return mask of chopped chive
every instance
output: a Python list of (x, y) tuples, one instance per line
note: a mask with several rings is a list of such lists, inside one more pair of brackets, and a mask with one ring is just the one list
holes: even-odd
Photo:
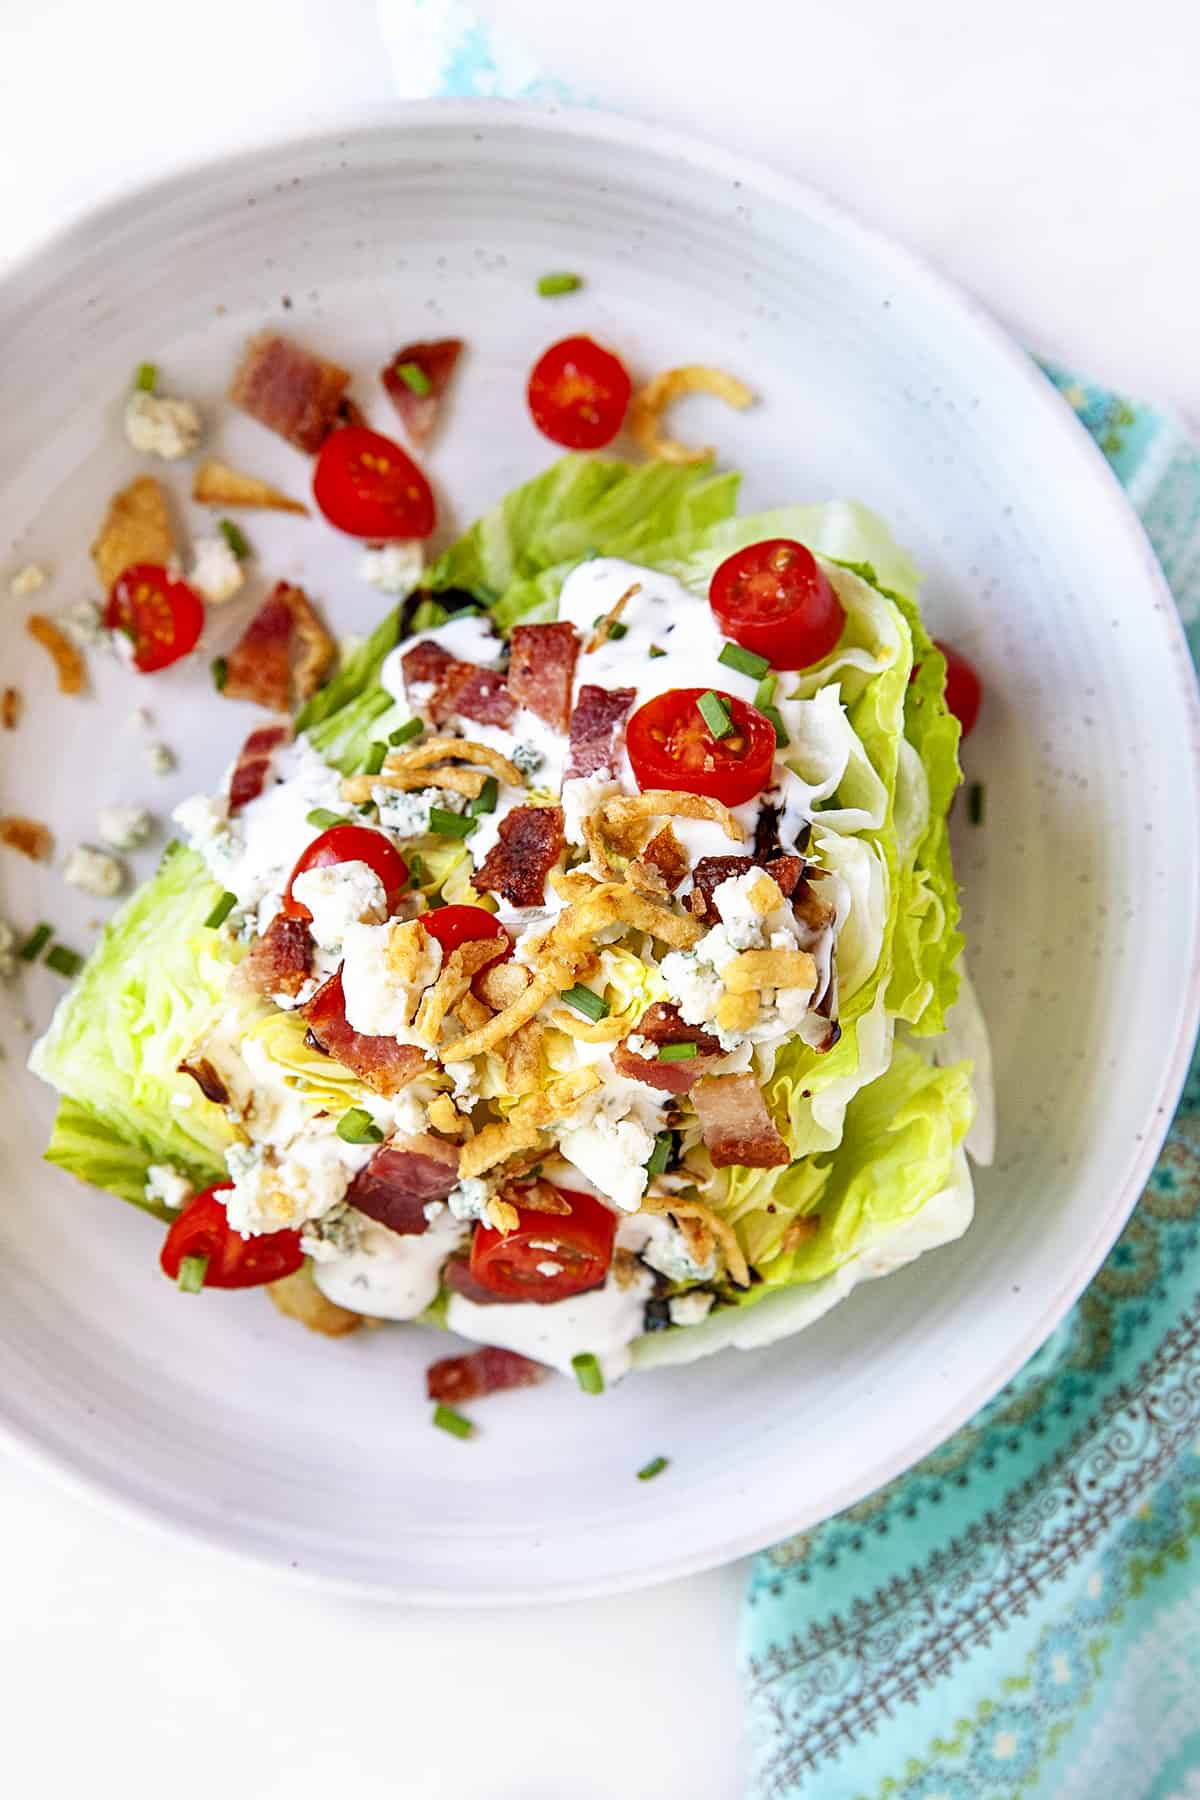
[(19, 947), (18, 954), (21, 960), (32, 963), (39, 957), (52, 935), (52, 927), (42, 921)]
[(770, 704), (765, 704), (757, 708), (771, 724), (775, 733), (777, 747), (785, 747), (789, 742), (788, 735), (778, 708)]
[(237, 903), (236, 895), (228, 891), (224, 891), (205, 920), (204, 925), (206, 929), (216, 929), (223, 924)]
[[(608, 641), (618, 641), (626, 636), (628, 632), (628, 627), (618, 619), (610, 621), (605, 627), (605, 636)], [(593, 628), (597, 629), (604, 625), (607, 615), (597, 615), (593, 622)]]
[(672, 1044), (665, 1044), (660, 1047), (658, 1053), (658, 1061), (663, 1062), (672, 1062), (690, 1060), (697, 1056), (697, 1045), (693, 1042), (680, 1042)]
[(223, 656), (217, 656), (212, 662), (210, 666), (213, 683), (218, 692), (224, 691), (227, 682), (228, 672), (228, 666), (227, 659)]
[(387, 754), (387, 745), (381, 741), (374, 741), (369, 745), (366, 757), (362, 766), (361, 772), (368, 775), (373, 775), (380, 772)]
[(585, 986), (577, 984), (560, 993), (561, 1000), (594, 1022), (598, 1022), (607, 1016), (611, 1009), (609, 1004), (604, 998)]
[(417, 887), (424, 878), (425, 873), (423, 860), (419, 854), (415, 853), (408, 856), (409, 879), (412, 886)]
[(969, 785), (967, 792), (967, 806), (969, 822), (976, 827), (984, 822), (986, 794), (984, 783), (974, 782)]
[(477, 821), (473, 818), (464, 816), (437, 806), (431, 806), (429, 814), (429, 829), (433, 834), (462, 839), (468, 837), (477, 827)]
[(767, 676), (770, 666), (770, 660), (735, 643), (726, 641), (718, 659), (720, 663), (757, 680)]
[(177, 1285), (180, 1291), (187, 1293), (198, 1293), (203, 1289), (210, 1257), (205, 1256), (185, 1256), (181, 1258), (177, 1278)]
[(143, 362), (138, 365), (135, 373), (134, 384), (135, 389), (144, 392), (153, 393), (157, 385), (158, 375), (157, 365), (149, 362)]
[(73, 978), (83, 966), (83, 957), (66, 946), (56, 943), (47, 953), (44, 960), (46, 965), (58, 973), (69, 979)]
[(667, 652), (658, 646), (652, 645), (649, 650), (648, 655), (650, 659), (657, 659), (666, 656)]
[(417, 718), (411, 718), (389, 735), (388, 742), (391, 747), (399, 747), (411, 741), (420, 735), (423, 729), (423, 722)]
[(432, 1420), (434, 1426), (462, 1440), (471, 1439), (476, 1429), (474, 1423), (453, 1409), (439, 1402), (434, 1409)]
[(667, 1168), (675, 1149), (675, 1137), (673, 1132), (666, 1130), (656, 1134), (653, 1150), (645, 1166), (648, 1176), (652, 1177), (664, 1173)]
[(470, 817), (478, 817), (495, 811), (498, 799), (498, 782), (496, 776), (488, 775), (485, 780), (478, 796), (469, 802), (467, 812)]
[(729, 711), (723, 700), (713, 690), (707, 690), (696, 702), (697, 709), (700, 713), (713, 738), (719, 740), (731, 734), (734, 728)]
[(648, 1481), (653, 1479), (664, 1471), (669, 1465), (669, 1459), (660, 1455), (652, 1459), (637, 1472), (637, 1480), (642, 1481)]
[(537, 284), (537, 291), (540, 297), (554, 297), (579, 290), (583, 284), (582, 279), (578, 274), (570, 272), (552, 272), (539, 277)]
[(581, 1390), (589, 1394), (601, 1394), (604, 1390), (605, 1384), (602, 1370), (596, 1356), (590, 1352), (581, 1352), (572, 1357), (572, 1366)]
[(776, 673), (764, 674), (758, 685), (754, 698), (754, 705), (760, 710), (773, 703), (777, 685), (777, 677)]
[(250, 546), (244, 535), (234, 522), (226, 518), (218, 521), (218, 529), (234, 556), (239, 560), (245, 560), (250, 554)]
[(373, 1121), (369, 1113), (363, 1108), (356, 1107), (347, 1111), (340, 1120), (336, 1128), (337, 1135), (344, 1141), (353, 1144), (364, 1144), (382, 1142), (384, 1133)]
[(349, 822), (345, 817), (325, 808), (314, 808), (306, 814), (306, 822), (323, 830), (331, 829)]
[(407, 361), (395, 364), (395, 373), (409, 390), (420, 397), (426, 396), (431, 392), (432, 384), (428, 375), (416, 362)]

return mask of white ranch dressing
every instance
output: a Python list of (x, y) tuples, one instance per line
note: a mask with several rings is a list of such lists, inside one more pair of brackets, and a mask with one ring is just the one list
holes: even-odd
[(415, 1318), (428, 1307), (438, 1292), (441, 1269), (447, 1258), (465, 1242), (468, 1228), (447, 1211), (439, 1215), (418, 1235), (398, 1234), (372, 1220), (363, 1223), (356, 1249), (312, 1263), (315, 1283), (330, 1300), (364, 1316), (401, 1321)]

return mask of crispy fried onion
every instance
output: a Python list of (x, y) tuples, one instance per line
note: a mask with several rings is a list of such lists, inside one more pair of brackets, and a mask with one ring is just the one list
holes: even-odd
[(305, 515), (308, 511), (307, 506), (289, 497), (260, 478), (248, 475), (216, 460), (210, 459), (198, 466), (193, 479), (192, 499), (201, 504), (276, 510)]
[(544, 1088), (521, 1097), (505, 1120), (484, 1126), (473, 1139), (464, 1145), (460, 1157), (459, 1180), (478, 1175), (510, 1156), (540, 1144), (544, 1128), (560, 1121), (589, 1093), (600, 1085), (601, 1077), (594, 1068), (586, 1067), (571, 1071), (548, 1082)]
[(704, 365), (688, 365), (662, 372), (653, 378), (632, 397), (628, 418), (630, 431), (645, 454), (654, 459), (674, 464), (685, 465), (709, 461), (715, 454), (713, 447), (691, 448), (662, 433), (662, 416), (675, 401), (687, 394), (701, 392), (714, 395), (737, 410), (744, 410), (753, 403), (755, 395), (744, 383), (724, 371)]
[[(745, 1257), (732, 1226), (710, 1207), (699, 1201), (681, 1199), (675, 1195), (648, 1193), (642, 1200), (642, 1211), (670, 1214), (686, 1234), (685, 1221), (697, 1221), (720, 1243), (730, 1277), (739, 1286), (749, 1286), (749, 1270)], [(690, 1239), (694, 1252), (702, 1246), (697, 1240)]]
[(394, 752), (387, 757), (381, 770), (377, 774), (352, 776), (343, 781), (342, 792), (345, 799), (358, 803), (370, 800), (372, 788), (381, 787), (397, 791), (414, 791), (435, 787), (459, 793), (470, 799), (478, 798), (490, 773), (509, 786), (523, 787), (523, 778), (518, 768), (500, 752), (471, 740), (445, 736), (433, 738), (409, 750)]
[(631, 599), (641, 592), (641, 582), (635, 582), (626, 589), (608, 612), (596, 622), (596, 626), (584, 649), (584, 654), (595, 652), (608, 640), (625, 607)]
[(454, 792), (474, 800), (481, 793), (487, 777), (481, 769), (444, 766), (410, 770), (383, 770), (371, 775), (355, 775), (342, 780), (342, 794), (344, 799), (360, 804), (370, 799), (374, 788), (384, 788), (394, 791), (407, 792), (436, 788)]
[(513, 1181), (502, 1189), (502, 1197), (520, 1208), (549, 1215), (566, 1216), (572, 1213), (570, 1203), (560, 1191), (547, 1181), (538, 1179), (526, 1182)]
[(816, 971), (813, 959), (806, 951), (782, 949), (743, 950), (722, 968), (721, 977), (728, 994), (739, 996), (759, 992), (763, 990), (796, 987), (815, 988)]
[(26, 630), (52, 657), (56, 670), (58, 690), (68, 695), (80, 694), (84, 685), (84, 661), (79, 651), (52, 620), (35, 612), (26, 619)]
[(642, 847), (640, 839), (647, 825), (656, 818), (675, 817), (706, 820), (719, 824), (728, 838), (735, 842), (744, 842), (745, 832), (740, 822), (724, 803), (709, 796), (674, 790), (647, 790), (637, 795), (614, 795), (603, 801), (598, 809), (604, 831), (615, 847), (628, 854), (636, 854)]
[(541, 1073), (541, 1051), (544, 1029), (540, 1021), (534, 1017), (514, 1032), (504, 1048), (505, 1087), (508, 1093), (520, 1097), (535, 1092), (540, 1085)]
[(416, 1034), (430, 1046), (436, 1042), (447, 1013), (462, 1000), (469, 989), (472, 977), (498, 954), (496, 938), (469, 939), (452, 950), (446, 959), (435, 982), (424, 993), (413, 1024)]
[(470, 1132), (471, 1126), (469, 1119), (458, 1112), (450, 1095), (445, 1093), (438, 1093), (431, 1098), (427, 1105), (427, 1115), (430, 1125), (436, 1130), (447, 1136), (459, 1137)]
[(429, 764), (455, 760), (484, 766), (509, 786), (523, 787), (523, 776), (514, 763), (494, 748), (469, 739), (445, 736), (430, 739), (406, 750), (392, 752), (385, 760), (384, 767), (389, 770), (425, 767)]

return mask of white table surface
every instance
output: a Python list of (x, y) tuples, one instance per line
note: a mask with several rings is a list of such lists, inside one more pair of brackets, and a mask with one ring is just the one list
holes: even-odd
[[(426, 1800), (639, 1800), (645, 1795), (730, 1800), (744, 1762), (732, 1650), (745, 1569), (735, 1567), (648, 1593), (557, 1609), (499, 1614), (431, 1613), (353, 1601), (283, 1581), (128, 1524), (0, 1453), (0, 1672), (5, 1690), (4, 1764), (35, 1800), (109, 1780), (133, 1800), (168, 1789), (179, 1800), (220, 1792), (304, 1800), (344, 1787), (359, 1800), (410, 1794)], [(555, 0), (491, 0), (550, 70), (599, 99), (758, 152), (810, 179), (922, 250), (982, 296), (1034, 347), (1200, 416), (1200, 363), (1195, 354), (1195, 296), (1200, 286), (1195, 121), (1200, 111), (1200, 14), (1171, 0), (1007, 0), (1003, 6), (930, 0), (919, 10), (868, 0), (823, 8), (739, 0), (740, 33), (699, 30), (693, 0), (613, 0), (584, 14)], [(190, 18), (150, 0), (42, 0), (36, 9), (0, 1), (0, 259), (16, 255), (102, 195), (200, 156), (386, 103), (394, 89), (370, 0), (211, 0)]]

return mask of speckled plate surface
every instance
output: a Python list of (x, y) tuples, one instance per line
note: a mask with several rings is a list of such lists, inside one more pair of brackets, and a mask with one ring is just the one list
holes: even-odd
[[(0, 1228), (0, 1420), (9, 1439), (142, 1516), (282, 1566), (418, 1599), (471, 1601), (558, 1597), (661, 1579), (741, 1554), (844, 1507), (930, 1450), (1008, 1377), (1060, 1319), (1121, 1227), (1164, 1132), (1196, 1023), (1197, 818), (1194, 688), (1169, 598), (1135, 519), (1103, 461), (1033, 366), (984, 316), (910, 259), (797, 186), (713, 152), (606, 118), (454, 102), (399, 111), (390, 124), (218, 163), (100, 212), (11, 276), (0, 293), (7, 413), (0, 472), (4, 573), (33, 555), (54, 565), (51, 607), (94, 592), (86, 550), (109, 492), (134, 471), (118, 422), (131, 368), (147, 357), (215, 420), (212, 447), (303, 496), (306, 461), (217, 404), (243, 335), (271, 320), (355, 368), (361, 395), (396, 342), (452, 328), (471, 343), (448, 426), (429, 461), (450, 530), (547, 459), (522, 405), (524, 371), (545, 342), (576, 327), (615, 341), (639, 374), (685, 360), (731, 367), (764, 397), (743, 417), (700, 401), (680, 419), (745, 471), (747, 506), (850, 494), (881, 511), (926, 571), (928, 616), (978, 662), (990, 698), (969, 750), (970, 776), (987, 782), (987, 824), (958, 832), (973, 968), (995, 1035), (1001, 1130), (998, 1164), (979, 1179), (979, 1218), (964, 1241), (855, 1296), (805, 1335), (769, 1350), (638, 1377), (596, 1402), (560, 1383), (488, 1402), (485, 1433), (468, 1446), (430, 1430), (420, 1375), (432, 1346), (420, 1332), (384, 1331), (329, 1344), (300, 1332), (253, 1295), (184, 1300), (157, 1275), (155, 1224), (41, 1165), (52, 1100), (22, 1069), (22, 1033), (5, 1015), (0, 1120), (6, 1175)], [(20, 634), (21, 604), (9, 600), (6, 674), (26, 692), (26, 722), (5, 744), (1, 807), (45, 817), (65, 848), (94, 834), (97, 805), (119, 799), (169, 806), (217, 777), (246, 720), (213, 698), (203, 662), (147, 681), (105, 665), (82, 702), (57, 699), (43, 658)], [(303, 577), (343, 630), (362, 629), (378, 612), (350, 546), (314, 523), (274, 518), (252, 526), (264, 577)], [(82, 948), (102, 907), (8, 855), (0, 908), (22, 928), (45, 916)], [(131, 710), (144, 703), (180, 759), (174, 776), (152, 775)], [(546, 267), (583, 269), (585, 292), (548, 306), (533, 282)], [(54, 976), (29, 974), (23, 1007), (41, 1025), (56, 995)], [(670, 1475), (643, 1486), (633, 1472), (656, 1453), (672, 1457)], [(234, 635), (245, 612), (213, 625), (207, 655)], [(168, 476), (187, 525), (186, 477)]]

